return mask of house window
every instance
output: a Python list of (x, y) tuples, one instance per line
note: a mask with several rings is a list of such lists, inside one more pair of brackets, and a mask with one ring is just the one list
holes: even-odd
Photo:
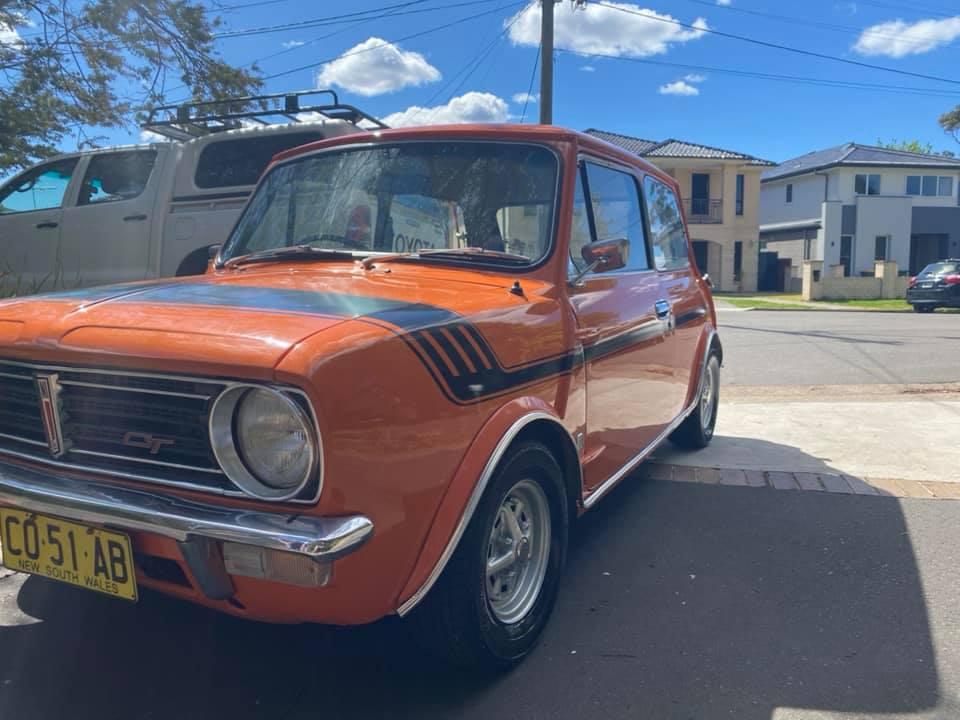
[(793, 199), (793, 184), (786, 184), (786, 203), (792, 203)]
[(852, 263), (853, 237), (852, 235), (841, 235), (840, 250), (840, 255), (839, 260), (844, 269), (844, 276), (848, 278), (851, 274)]
[(879, 195), (881, 186), (881, 175), (877, 174), (857, 174), (855, 177), (855, 193), (859, 195)]
[(875, 241), (875, 261), (883, 261), (887, 260), (888, 242), (888, 236), (884, 235), (876, 236)]
[(907, 177), (907, 187), (906, 191), (908, 195), (917, 196), (924, 196), (931, 197), (936, 196), (949, 197), (953, 195), (953, 177), (949, 176), (923, 176), (915, 175)]
[(736, 177), (736, 215), (741, 216), (744, 214), (744, 194), (745, 176), (739, 173)]
[(743, 245), (742, 241), (735, 241), (734, 254), (734, 281), (739, 283), (742, 279), (742, 265)]

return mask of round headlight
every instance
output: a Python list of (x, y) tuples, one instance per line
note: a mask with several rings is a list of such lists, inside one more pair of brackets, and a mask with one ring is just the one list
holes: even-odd
[(218, 397), (211, 412), (210, 429), (214, 452), (221, 466), (231, 481), (250, 494), (267, 499), (279, 500), (293, 498), (309, 480), (314, 469), (316, 452), (311, 423), (303, 409), (287, 395), (272, 389), (246, 386), (233, 386)]

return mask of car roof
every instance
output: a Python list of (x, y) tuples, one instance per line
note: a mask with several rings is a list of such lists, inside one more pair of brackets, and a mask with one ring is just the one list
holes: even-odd
[(617, 146), (588, 134), (559, 126), (496, 123), (498, 124), (485, 124), (432, 125), (369, 131), (322, 140), (278, 153), (273, 159), (274, 164), (319, 150), (357, 142), (359, 136), (363, 142), (385, 142), (393, 140), (490, 140), (553, 143), (561, 142), (576, 143), (581, 150), (588, 150), (642, 170), (674, 186), (674, 180), (648, 161)]

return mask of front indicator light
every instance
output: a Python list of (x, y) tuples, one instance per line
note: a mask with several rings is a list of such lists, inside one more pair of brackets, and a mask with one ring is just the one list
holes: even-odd
[(332, 561), (317, 561), (300, 554), (280, 551), (242, 544), (226, 542), (222, 548), (225, 568), (228, 574), (265, 580), (303, 587), (325, 587), (332, 578)]

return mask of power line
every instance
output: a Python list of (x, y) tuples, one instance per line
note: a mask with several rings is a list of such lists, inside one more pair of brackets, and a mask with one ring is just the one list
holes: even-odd
[(491, 3), (499, 0), (468, 0), (436, 7), (413, 10), (400, 11), (405, 8), (433, 0), (410, 0), (405, 2), (364, 11), (360, 11), (341, 15), (316, 18), (283, 24), (218, 33), (214, 37), (218, 39), (228, 39), (301, 29), (334, 25), (370, 19), (379, 19), (390, 16), (410, 15)]
[[(505, 8), (497, 8), (463, 17), (453, 21), (405, 36), (395, 40), (382, 43), (307, 64), (262, 77), (265, 81), (292, 74), (305, 70), (312, 69), (341, 58), (349, 57), (371, 51), (430, 34), (500, 11)], [(508, 8), (526, 4), (526, 0), (522, 0), (506, 6)]]
[(825, 22), (761, 11), (730, 5), (719, 5), (713, 0), (685, 0), (688, 2), (712, 8), (717, 8), (727, 11), (786, 22), (793, 25), (804, 25), (832, 31), (864, 36), (893, 39), (905, 44), (921, 46), (929, 41), (923, 40), (912, 40), (901, 35), (895, 35), (874, 30), (858, 28), (853, 26)]
[(903, 10), (919, 14), (926, 14), (946, 18), (957, 16), (939, 10), (918, 6), (913, 6), (893, 3), (881, 2), (877, 0), (857, 0), (863, 4), (884, 9)]
[(777, 81), (793, 83), (888, 92), (936, 97), (955, 98), (960, 97), (960, 92), (942, 89), (905, 86), (842, 80), (835, 80), (813, 77), (767, 73), (712, 66), (679, 63), (596, 53), (587, 53), (564, 50), (558, 51), (583, 57), (602, 58), (691, 71), (725, 74), (764, 80)]
[(675, 25), (697, 31), (737, 40), (760, 46), (833, 61), (860, 67), (923, 79), (960, 85), (960, 81), (942, 77), (902, 70), (827, 54), (779, 44), (745, 36), (716, 30), (654, 15), (643, 11), (637, 11), (600, 1), (595, 3), (595, 5), (661, 22)]
[(520, 121), (521, 125), (524, 122), (528, 104), (533, 88), (542, 47), (542, 45), (539, 45), (536, 53), (535, 60), (528, 87), (528, 91), (525, 99)]

